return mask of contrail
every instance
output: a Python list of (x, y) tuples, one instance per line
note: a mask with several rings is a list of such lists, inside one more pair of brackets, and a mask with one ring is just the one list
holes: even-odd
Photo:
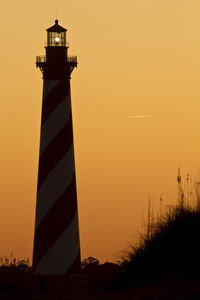
[(149, 118), (153, 116), (151, 115), (133, 115), (129, 116), (126, 116), (126, 118)]

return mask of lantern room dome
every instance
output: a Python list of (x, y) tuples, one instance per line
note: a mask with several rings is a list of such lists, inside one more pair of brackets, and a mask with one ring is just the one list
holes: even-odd
[(56, 23), (45, 31), (50, 32), (54, 32), (58, 33), (65, 32), (68, 30), (58, 24), (58, 20), (56, 18), (55, 22)]
[(68, 30), (62, 27), (58, 24), (58, 20), (56, 18), (55, 23), (55, 24), (51, 27), (47, 29), (47, 47), (67, 47), (66, 36), (66, 31)]

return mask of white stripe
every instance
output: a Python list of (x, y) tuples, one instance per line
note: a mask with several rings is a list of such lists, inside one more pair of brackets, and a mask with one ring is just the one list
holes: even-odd
[(41, 130), (40, 152), (40, 157), (45, 149), (48, 145), (62, 128), (69, 119), (70, 117), (71, 107), (70, 98), (70, 94), (68, 94), (68, 96), (59, 104), (46, 121)]
[(60, 81), (61, 80), (44, 80), (43, 87), (43, 102), (44, 100), (51, 91)]
[(65, 231), (64, 231), (50, 248), (38, 264), (35, 269), (34, 274), (52, 275), (64, 275), (70, 268), (76, 259), (79, 252), (80, 246), (78, 230), (78, 217), (77, 212), (72, 221)]
[(72, 181), (74, 174), (75, 167), (74, 160), (74, 154), (73, 143), (69, 150), (66, 154), (58, 163), (55, 167), (46, 178), (38, 192), (37, 201), (36, 222), (35, 227), (35, 231), (43, 218), (56, 201), (63, 193)]

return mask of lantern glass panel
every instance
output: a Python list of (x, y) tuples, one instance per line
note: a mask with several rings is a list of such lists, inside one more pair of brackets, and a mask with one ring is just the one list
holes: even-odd
[(47, 37), (47, 46), (49, 47), (54, 46), (52, 47), (59, 46), (66, 46), (66, 33), (64, 32), (48, 32)]

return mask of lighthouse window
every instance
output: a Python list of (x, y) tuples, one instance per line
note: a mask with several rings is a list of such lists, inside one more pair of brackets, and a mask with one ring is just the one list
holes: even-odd
[(47, 41), (48, 46), (66, 46), (66, 36), (65, 32), (49, 32), (48, 35), (47, 40), (48, 42)]

